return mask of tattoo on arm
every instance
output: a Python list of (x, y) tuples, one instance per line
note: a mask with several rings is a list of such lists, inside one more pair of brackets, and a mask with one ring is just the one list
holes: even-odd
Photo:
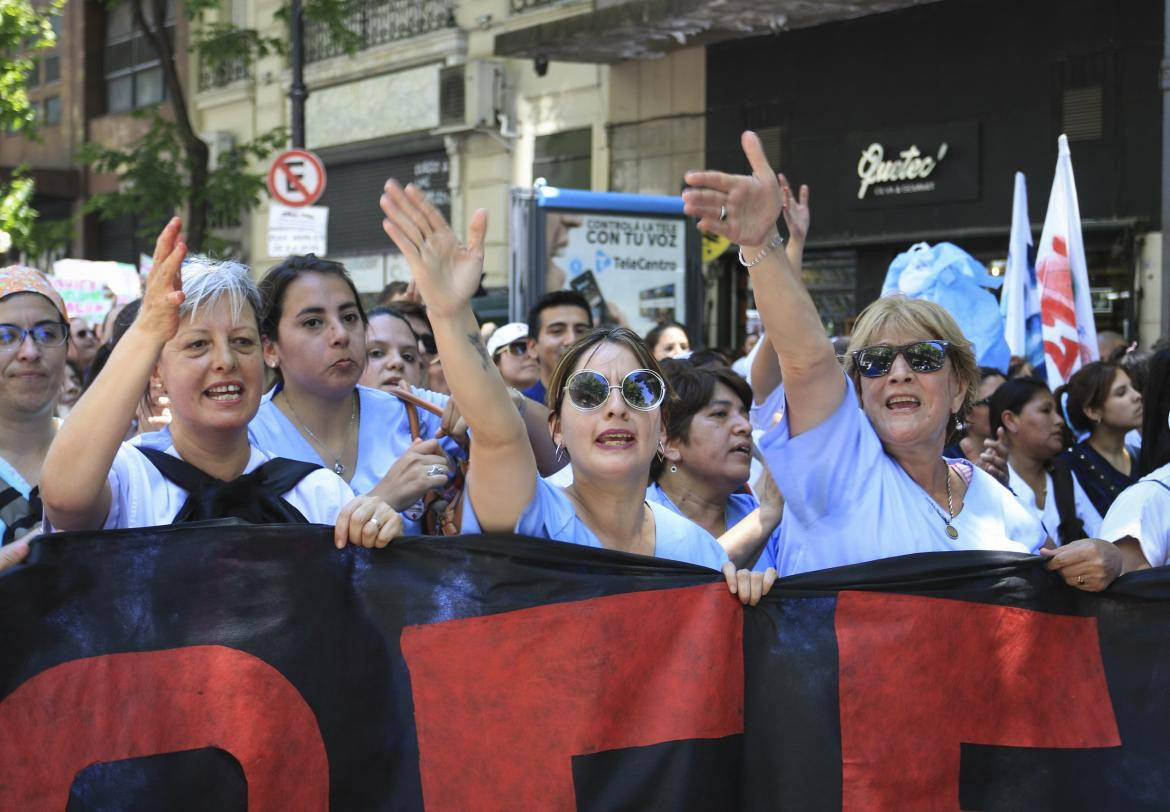
[(477, 333), (470, 333), (466, 335), (469, 342), (479, 355), (481, 359), (482, 368), (486, 371), (491, 367), (491, 360), (482, 341), (481, 336)]

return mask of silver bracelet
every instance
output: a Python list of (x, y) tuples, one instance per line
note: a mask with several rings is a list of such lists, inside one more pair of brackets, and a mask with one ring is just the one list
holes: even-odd
[(741, 264), (746, 268), (751, 268), (757, 266), (769, 253), (783, 245), (784, 239), (778, 232), (769, 243), (750, 261), (745, 259), (741, 247), (738, 253), (738, 257)]

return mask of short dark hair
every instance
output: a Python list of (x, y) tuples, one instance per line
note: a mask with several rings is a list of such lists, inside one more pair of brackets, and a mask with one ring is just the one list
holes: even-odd
[[(688, 359), (667, 359), (660, 362), (665, 379), (675, 395), (669, 412), (664, 419), (668, 438), (675, 438), (687, 441), (694, 416), (709, 404), (714, 395), (716, 386), (721, 383), (731, 389), (745, 409), (750, 410), (753, 396), (749, 383), (727, 366), (697, 366)], [(656, 457), (651, 466), (651, 480), (657, 482), (665, 467), (665, 461)]]
[(685, 326), (677, 321), (661, 321), (645, 335), (644, 341), (651, 350), (653, 352), (663, 332), (669, 328), (676, 328), (682, 331), (686, 335), (689, 343), (689, 335)]
[(382, 305), (378, 305), (371, 309), (367, 314), (367, 321), (376, 316), (386, 316), (398, 319), (407, 326), (416, 344), (418, 343), (419, 337), (413, 326), (400, 309), (393, 307)]
[(408, 282), (401, 280), (394, 280), (387, 284), (380, 293), (378, 299), (378, 306), (390, 304), (393, 296), (406, 292), (409, 286)]
[(580, 308), (585, 312), (590, 328), (594, 327), (592, 311), (588, 302), (582, 294), (572, 290), (558, 290), (544, 294), (530, 310), (528, 316), (528, 323), (529, 337), (534, 340), (538, 338), (541, 326), (541, 315), (544, 310), (561, 306), (572, 306)]
[(269, 270), (260, 281), (258, 286), (262, 301), (262, 313), (260, 321), (261, 336), (273, 341), (277, 339), (279, 321), (282, 315), (283, 298), (289, 285), (303, 274), (312, 273), (337, 276), (344, 281), (351, 291), (363, 324), (368, 323), (360, 296), (343, 263), (322, 259), (311, 253), (306, 255), (294, 255)]
[(1029, 377), (1009, 379), (999, 386), (989, 399), (989, 421), (991, 436), (995, 436), (1002, 425), (1002, 413), (1008, 411), (1018, 415), (1030, 401), (1040, 393), (1048, 394), (1050, 390), (1046, 384)]

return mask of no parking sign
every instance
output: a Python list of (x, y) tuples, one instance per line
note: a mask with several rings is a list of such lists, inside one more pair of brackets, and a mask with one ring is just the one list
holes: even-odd
[(324, 191), (326, 183), (326, 175), (324, 165), (318, 156), (312, 152), (300, 149), (292, 149), (281, 153), (274, 160), (268, 173), (267, 184), (270, 195), (279, 204), (290, 207), (310, 206), (318, 200)]

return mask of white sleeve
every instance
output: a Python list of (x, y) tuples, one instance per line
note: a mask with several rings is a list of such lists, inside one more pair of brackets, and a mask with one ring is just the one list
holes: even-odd
[(322, 468), (311, 473), (300, 481), (293, 490), (285, 494), (285, 499), (300, 511), (311, 524), (335, 525), (340, 509), (355, 497), (353, 490), (341, 477), (329, 470)]
[(1143, 554), (1151, 566), (1163, 566), (1170, 562), (1170, 492), (1156, 483), (1138, 482), (1123, 491), (1114, 501), (1101, 524), (1098, 537), (1113, 542), (1127, 536), (1137, 539), (1140, 544)]

